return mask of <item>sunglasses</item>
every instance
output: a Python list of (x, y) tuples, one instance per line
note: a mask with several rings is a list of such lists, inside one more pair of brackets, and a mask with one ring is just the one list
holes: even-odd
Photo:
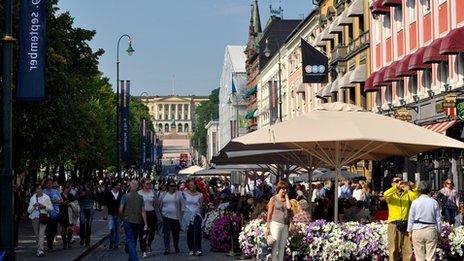
[(454, 185), (453, 184), (453, 183), (447, 182), (446, 184)]
[(178, 187), (175, 185), (169, 185), (169, 187)]

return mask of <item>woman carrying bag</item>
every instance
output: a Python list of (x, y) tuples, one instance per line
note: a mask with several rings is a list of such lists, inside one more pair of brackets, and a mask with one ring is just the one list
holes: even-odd
[(37, 250), (36, 254), (39, 258), (44, 256), (44, 240), (45, 232), (49, 218), (49, 214), (52, 210), (53, 207), (50, 199), (47, 195), (43, 193), (42, 185), (38, 184), (35, 189), (36, 193), (30, 198), (28, 209), (29, 217), (32, 221), (32, 225), (37, 244)]
[(272, 261), (283, 261), (288, 236), (290, 220), (290, 216), (291, 204), (287, 192), (288, 188), (288, 184), (283, 181), (279, 181), (276, 188), (276, 193), (269, 201), (268, 208), (267, 223), (266, 232), (265, 232), (268, 244), (272, 246)]

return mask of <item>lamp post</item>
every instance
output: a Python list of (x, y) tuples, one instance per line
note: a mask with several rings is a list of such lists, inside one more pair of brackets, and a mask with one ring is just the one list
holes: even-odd
[[(279, 87), (278, 94), (279, 114), (279, 121), (282, 122), (282, 94), (281, 71), (281, 50), (280, 52), (281, 47), (279, 43), (277, 41), (276, 43), (278, 50), (278, 77)], [(269, 48), (269, 39), (266, 39), (266, 47), (264, 51), (265, 56), (268, 58), (271, 56), (271, 51)]]
[(13, 83), (12, 79), (13, 73), (13, 45), (15, 40), (12, 35), (13, 0), (4, 0), (4, 29), (2, 41), (3, 41), (3, 93), (2, 100), (3, 98), (2, 150), (2, 159), (3, 167), (0, 173), (0, 207), (1, 211), (0, 218), (0, 251), (5, 251), (4, 260), (15, 260), (15, 254), (13, 244), (13, 183), (12, 160), (12, 87)]
[(116, 99), (116, 132), (117, 154), (117, 175), (120, 180), (121, 176), (121, 169), (120, 165), (121, 163), (120, 142), (120, 105), (121, 107), (120, 100), (120, 92), (119, 71), (119, 67), (120, 63), (119, 52), (120, 42), (124, 37), (128, 38), (128, 43), (129, 45), (127, 50), (126, 51), (130, 57), (135, 51), (132, 47), (132, 39), (128, 34), (124, 34), (118, 39), (117, 46), (117, 58), (116, 62), (117, 70), (117, 79), (116, 83), (117, 88)]

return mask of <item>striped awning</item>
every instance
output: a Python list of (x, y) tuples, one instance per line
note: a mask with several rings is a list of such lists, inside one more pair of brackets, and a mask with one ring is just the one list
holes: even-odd
[(432, 124), (423, 126), (424, 128), (437, 132), (437, 133), (446, 134), (446, 132), (449, 128), (453, 126), (456, 121), (457, 120), (450, 120), (452, 121), (448, 121)]

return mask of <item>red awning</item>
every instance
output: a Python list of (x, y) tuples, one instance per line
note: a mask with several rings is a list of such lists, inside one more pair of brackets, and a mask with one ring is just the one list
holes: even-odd
[(401, 77), (396, 77), (396, 69), (399, 62), (400, 61), (396, 61), (394, 62), (388, 66), (385, 72), (384, 77), (384, 82), (389, 82), (400, 81), (404, 79)]
[(376, 74), (376, 71), (369, 76), (365, 82), (364, 88), (364, 92), (375, 92), (380, 91), (380, 88), (376, 87), (373, 86), (373, 81)]
[(373, 80), (373, 86), (376, 87), (387, 86), (388, 84), (388, 83), (384, 81), (384, 77), (387, 67), (383, 67), (383, 68), (376, 72), (376, 74)]
[(456, 121), (457, 120), (450, 120), (452, 121), (447, 121), (439, 123), (432, 124), (423, 126), (424, 128), (437, 132), (437, 133), (446, 134), (446, 132), (449, 128), (453, 126)]
[(431, 68), (433, 66), (429, 63), (424, 63), (423, 60), (424, 54), (427, 48), (428, 47), (423, 47), (419, 49), (413, 54), (411, 56), (408, 67), (409, 70), (423, 70)]
[(453, 30), (449, 32), (446, 36), (441, 39), (443, 39), (440, 46), (440, 54), (442, 55), (457, 54), (461, 52), (464, 52), (464, 27), (460, 27)]
[(382, 2), (383, 6), (401, 6), (402, 4), (402, 0), (383, 0)]
[(414, 71), (410, 71), (408, 67), (409, 67), (409, 63), (411, 58), (411, 55), (406, 55), (408, 56), (403, 57), (403, 59), (399, 61), (396, 67), (396, 72), (395, 76), (398, 77), (407, 77), (411, 76), (416, 75), (416, 72)]
[(439, 63), (443, 61), (447, 61), (448, 60), (448, 56), (440, 54), (440, 49), (443, 38), (439, 38), (439, 39), (434, 40), (430, 45), (426, 47), (426, 50), (423, 57), (423, 62), (426, 63)]
[(386, 6), (383, 5), (383, 0), (374, 0), (370, 7), (371, 11), (372, 14), (375, 15), (387, 14), (390, 13), (390, 7)]

